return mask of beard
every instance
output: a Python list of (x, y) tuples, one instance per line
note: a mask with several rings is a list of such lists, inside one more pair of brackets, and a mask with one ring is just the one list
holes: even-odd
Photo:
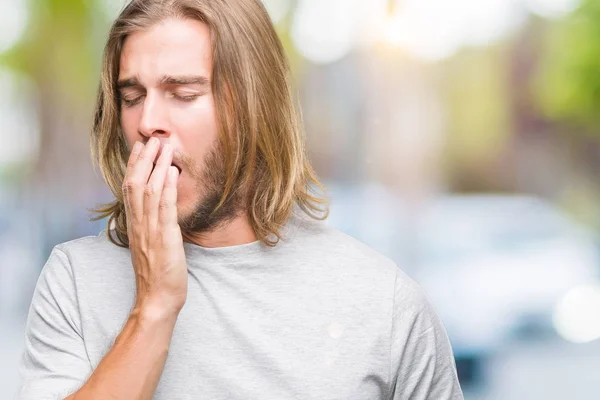
[(179, 217), (178, 222), (183, 233), (189, 235), (206, 233), (234, 219), (241, 210), (242, 200), (241, 191), (234, 187), (223, 204), (218, 208), (225, 190), (226, 172), (226, 165), (223, 151), (219, 141), (217, 140), (206, 156), (202, 168), (196, 168), (194, 160), (185, 159), (181, 160), (197, 183), (197, 191), (202, 194), (191, 211)]

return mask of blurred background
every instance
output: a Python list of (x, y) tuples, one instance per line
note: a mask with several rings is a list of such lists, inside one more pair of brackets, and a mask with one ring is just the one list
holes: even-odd
[[(383, 252), (423, 286), (444, 321), (455, 352), (460, 377), (467, 400), (600, 399), (600, 179), (600, 0), (263, 0), (288, 51), (305, 122), (309, 154), (332, 199), (329, 223)], [(13, 398), (26, 315), (38, 274), (54, 244), (101, 231), (107, 221), (90, 222), (89, 209), (112, 198), (90, 163), (88, 144), (102, 49), (109, 25), (123, 6), (123, 0), (0, 0), (0, 400)]]

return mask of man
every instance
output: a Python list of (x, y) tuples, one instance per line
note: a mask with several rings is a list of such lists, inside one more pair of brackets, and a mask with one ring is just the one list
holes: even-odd
[(320, 186), (304, 155), (302, 132), (292, 100), (289, 73), (284, 52), (267, 14), (259, 0), (133, 0), (114, 23), (106, 46), (92, 139), (93, 154), (116, 200), (97, 211), (109, 219), (109, 228), (98, 235), (56, 245), (39, 278), (29, 314), (18, 399), (335, 399), (462, 399), (452, 353), (444, 328), (420, 288), (388, 259), (321, 222), (325, 204), (311, 189)]

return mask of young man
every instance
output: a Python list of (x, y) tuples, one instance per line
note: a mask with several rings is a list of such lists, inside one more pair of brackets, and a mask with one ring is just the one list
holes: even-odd
[(39, 278), (29, 315), (18, 399), (283, 399), (426, 399), (462, 399), (451, 350), (444, 328), (420, 288), (388, 259), (321, 222), (325, 202), (310, 191), (319, 184), (305, 156), (302, 131), (292, 100), (288, 68), (282, 47), (260, 0), (133, 0), (113, 25), (106, 47), (92, 139), (92, 152), (116, 200), (97, 211), (110, 218), (108, 229), (94, 237), (86, 237), (56, 246)]

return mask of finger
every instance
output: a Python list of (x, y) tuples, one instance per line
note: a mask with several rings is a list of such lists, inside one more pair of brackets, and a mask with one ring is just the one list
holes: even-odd
[[(129, 197), (129, 191), (126, 187), (126, 183), (129, 176), (134, 165), (138, 158), (140, 153), (144, 146), (140, 141), (136, 141), (131, 151), (127, 164), (126, 172), (124, 177), (123, 184), (123, 189), (122, 191), (123, 195), (123, 199), (126, 216), (131, 213)], [(126, 217), (128, 234), (130, 233), (130, 227), (131, 219)]]
[(176, 167), (172, 166), (169, 166), (159, 205), (159, 225), (166, 226), (175, 226), (178, 224), (177, 205), (177, 185), (179, 177), (179, 173)]
[(128, 176), (133, 168), (133, 167), (137, 160), (141, 151), (144, 147), (144, 146), (141, 142), (137, 141), (136, 141), (131, 151), (128, 161), (125, 176)]
[(160, 146), (160, 141), (156, 138), (151, 138), (146, 145), (140, 152), (137, 159), (132, 165), (130, 173), (125, 182), (125, 189), (128, 193), (130, 214), (133, 223), (140, 222), (143, 217), (144, 208), (143, 207), (144, 189), (148, 181), (149, 176), (153, 166), (153, 162)]
[(158, 222), (158, 209), (168, 169), (171, 165), (173, 156), (172, 148), (170, 144), (166, 143), (163, 148), (152, 173), (144, 190), (144, 215), (146, 218), (150, 228), (155, 228)]

